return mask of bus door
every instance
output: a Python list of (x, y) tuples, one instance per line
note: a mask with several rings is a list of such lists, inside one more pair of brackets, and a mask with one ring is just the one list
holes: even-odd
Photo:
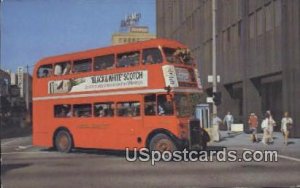
[(116, 126), (118, 144), (120, 147), (120, 149), (124, 149), (124, 147), (127, 147), (132, 148), (137, 146), (141, 143), (139, 136), (138, 136), (142, 127), (142, 123), (141, 108), (140, 101), (136, 100), (131, 101), (118, 102), (116, 105), (117, 110), (116, 110), (118, 121), (117, 125)]

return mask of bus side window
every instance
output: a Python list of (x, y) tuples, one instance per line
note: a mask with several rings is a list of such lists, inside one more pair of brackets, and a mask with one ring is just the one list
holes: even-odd
[(166, 95), (164, 94), (162, 95), (158, 95), (157, 100), (157, 107), (158, 115), (173, 115), (174, 113), (173, 105), (173, 101), (170, 101), (168, 100)]
[(157, 48), (151, 48), (149, 49), (144, 49), (143, 52), (143, 64), (153, 64), (162, 63), (162, 55), (159, 49)]
[(114, 54), (110, 54), (112, 55), (99, 56), (95, 57), (94, 60), (94, 70), (103, 70), (113, 68), (114, 62)]
[(138, 102), (121, 102), (117, 103), (117, 115), (123, 117), (133, 117), (140, 116), (140, 103)]
[(74, 61), (73, 66), (73, 71), (74, 73), (85, 72), (91, 71), (92, 61), (92, 59), (81, 59), (83, 60), (78, 60)]
[(54, 75), (66, 75), (71, 73), (71, 63), (69, 62), (63, 62), (59, 63), (56, 63), (54, 67)]
[(65, 104), (63, 105), (55, 105), (54, 108), (54, 117), (62, 118), (65, 117), (70, 117), (72, 116), (71, 109), (71, 105)]
[(150, 95), (148, 95), (144, 97), (144, 114), (148, 116), (152, 116), (156, 115), (156, 95), (154, 94)]
[(75, 104), (77, 105), (73, 105), (73, 116), (76, 117), (91, 117), (92, 115), (92, 111), (91, 104)]
[(50, 77), (52, 74), (52, 64), (46, 64), (48, 65), (43, 65), (39, 67), (37, 74), (38, 78), (43, 78)]
[(131, 52), (120, 54), (117, 55), (117, 67), (124, 67), (135, 66), (139, 64), (139, 63), (140, 52), (138, 51), (134, 51), (136, 52)]
[(113, 117), (114, 115), (114, 103), (110, 102), (111, 103), (95, 103), (94, 106), (94, 116), (97, 117)]

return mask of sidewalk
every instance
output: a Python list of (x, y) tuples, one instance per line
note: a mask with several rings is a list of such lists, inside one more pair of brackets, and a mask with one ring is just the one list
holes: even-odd
[(290, 138), (287, 147), (284, 143), (283, 137), (281, 132), (275, 132), (273, 133), (274, 137), (274, 143), (269, 145), (264, 145), (261, 141), (263, 135), (262, 133), (258, 134), (258, 136), (259, 142), (253, 143), (250, 139), (250, 134), (247, 134), (243, 132), (233, 132), (229, 134), (225, 131), (220, 131), (221, 135), (221, 138), (219, 142), (212, 142), (208, 145), (214, 146), (237, 147), (266, 148), (275, 149), (279, 147), (299, 150), (300, 146), (300, 139), (298, 138)]

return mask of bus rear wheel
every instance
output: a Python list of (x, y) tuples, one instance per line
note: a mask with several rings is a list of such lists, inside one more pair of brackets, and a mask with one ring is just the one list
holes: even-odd
[(164, 134), (160, 133), (156, 135), (150, 140), (150, 142), (149, 147), (150, 151), (157, 151), (161, 152), (168, 151), (172, 152), (177, 150), (177, 146), (176, 145), (170, 137)]
[(69, 132), (65, 130), (61, 130), (56, 134), (55, 139), (55, 146), (58, 151), (66, 153), (70, 152), (72, 148), (72, 138)]

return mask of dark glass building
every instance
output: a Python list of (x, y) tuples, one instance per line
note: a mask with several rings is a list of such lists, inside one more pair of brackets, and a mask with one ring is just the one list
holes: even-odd
[[(217, 73), (222, 78), (217, 89), (222, 92), (222, 103), (218, 108), (218, 115), (223, 118), (228, 110), (235, 116), (236, 122), (243, 122), (246, 129), (248, 116), (251, 112), (255, 112), (261, 120), (267, 109), (271, 111), (278, 126), (274, 129), (279, 131), (283, 112), (288, 111), (294, 120), (294, 124), (291, 136), (300, 138), (300, 32), (300, 0), (216, 0), (217, 6), (216, 14), (217, 32)], [(208, 81), (208, 75), (212, 75), (212, 0), (157, 0), (157, 37), (172, 38), (184, 43), (190, 47), (198, 64), (202, 83), (208, 96), (212, 90), (212, 85)]]

